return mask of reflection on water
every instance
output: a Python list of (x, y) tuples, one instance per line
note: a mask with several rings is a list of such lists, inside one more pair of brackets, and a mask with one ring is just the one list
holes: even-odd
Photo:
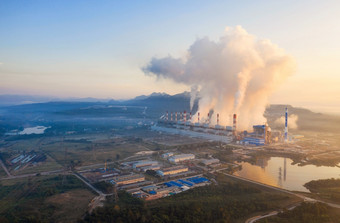
[(259, 159), (254, 165), (247, 162), (241, 162), (242, 170), (238, 171), (233, 174), (239, 176), (263, 183), (274, 186), (279, 187), (290, 190), (301, 191), (309, 192), (303, 185), (308, 182), (312, 180), (332, 178), (340, 178), (340, 168), (336, 167), (324, 167), (326, 166), (319, 167), (312, 165), (300, 166), (296, 165), (292, 165), (292, 160), (288, 158), (274, 157), (269, 158)]

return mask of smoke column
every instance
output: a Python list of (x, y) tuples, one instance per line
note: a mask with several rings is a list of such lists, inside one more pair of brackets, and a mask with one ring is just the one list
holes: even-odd
[(185, 59), (174, 58), (170, 56), (162, 58), (152, 58), (150, 62), (142, 69), (146, 75), (154, 75), (160, 78), (167, 78), (179, 83), (183, 83), (191, 87), (192, 90), (191, 107), (195, 99), (197, 90), (200, 89), (199, 97), (198, 110), (204, 114), (210, 111), (221, 114), (220, 124), (226, 125), (228, 121), (228, 115), (236, 113), (239, 117), (238, 126), (243, 129), (250, 129), (253, 124), (262, 123), (266, 121), (263, 116), (270, 94), (294, 72), (295, 67), (295, 63), (292, 57), (286, 54), (284, 50), (265, 39), (259, 39), (254, 36), (249, 34), (240, 25), (233, 28), (227, 27), (223, 36), (217, 41), (210, 40), (208, 37), (198, 39), (189, 47)]
[[(297, 122), (299, 117), (295, 114), (291, 114), (290, 116), (289, 114), (288, 120), (289, 118), (288, 125), (288, 129), (297, 129), (298, 127), (298, 126)], [(280, 118), (276, 119), (274, 123), (277, 125), (282, 126), (286, 125), (285, 124), (285, 116), (281, 116)]]

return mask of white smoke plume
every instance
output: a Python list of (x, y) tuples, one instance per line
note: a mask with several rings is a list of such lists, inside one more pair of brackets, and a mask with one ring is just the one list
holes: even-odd
[[(288, 120), (288, 129), (297, 129), (298, 127), (297, 123), (298, 119), (298, 115), (292, 114), (293, 115), (289, 115)], [(283, 127), (284, 127), (285, 123), (285, 117), (283, 116), (275, 120), (275, 124), (279, 125)]]
[(190, 96), (191, 96), (190, 101), (190, 111), (192, 111), (193, 107), (194, 104), (198, 94), (198, 87), (197, 85), (193, 85), (192, 87), (191, 85), (191, 89)]
[[(199, 110), (202, 114), (206, 114), (211, 110), (220, 114), (220, 124), (224, 125), (229, 124), (228, 119), (229, 115), (234, 113), (238, 114), (238, 125), (239, 129), (250, 129), (253, 124), (262, 124), (266, 121), (263, 115), (270, 95), (286, 78), (292, 74), (295, 68), (295, 63), (292, 57), (286, 54), (284, 50), (265, 39), (259, 39), (249, 33), (239, 25), (234, 28), (226, 27), (225, 34), (217, 41), (213, 41), (206, 37), (196, 40), (189, 48), (185, 60), (176, 58), (170, 56), (163, 58), (152, 58), (148, 65), (142, 69), (148, 75), (154, 75), (160, 78), (167, 78), (179, 83), (190, 85), (195, 93), (199, 87), (200, 91)], [(212, 124), (216, 124), (216, 118), (212, 118)]]

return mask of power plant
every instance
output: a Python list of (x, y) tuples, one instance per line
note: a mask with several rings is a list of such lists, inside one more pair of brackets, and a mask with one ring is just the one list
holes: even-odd
[(233, 142), (239, 144), (260, 146), (273, 143), (271, 142), (288, 142), (288, 109), (286, 106), (285, 111), (285, 120), (284, 137), (282, 137), (282, 132), (278, 131), (272, 131), (267, 123), (260, 125), (253, 125), (253, 129), (252, 132), (242, 131), (237, 128), (237, 114), (232, 114), (232, 126), (224, 126), (220, 125), (220, 118), (222, 118), (218, 112), (216, 115), (216, 125), (210, 125), (213, 113), (208, 112), (206, 118), (201, 119), (200, 112), (197, 112), (197, 122), (194, 122), (192, 118), (192, 112), (189, 113), (189, 118), (186, 111), (179, 113), (181, 114), (179, 119), (177, 119), (177, 112), (175, 112), (175, 119), (173, 119), (172, 112), (169, 120), (167, 110), (165, 115), (162, 115), (160, 119), (156, 125), (152, 126), (153, 130), (166, 132), (172, 134), (177, 134), (217, 141), (228, 143)]

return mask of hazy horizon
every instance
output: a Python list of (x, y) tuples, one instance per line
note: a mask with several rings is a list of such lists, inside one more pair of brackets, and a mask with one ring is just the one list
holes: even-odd
[(151, 58), (162, 58), (168, 56), (176, 58), (184, 58), (194, 41), (207, 37), (212, 41), (218, 41), (225, 31), (225, 27), (234, 27), (241, 25), (245, 30), (259, 39), (269, 40), (294, 58), (297, 66), (295, 72), (269, 96), (268, 102), (274, 104), (288, 104), (328, 113), (340, 113), (340, 70), (337, 65), (340, 58), (340, 29), (338, 25), (340, 5), (338, 1), (294, 1), (258, 2), (247, 1), (240, 3), (219, 1), (209, 2), (202, 1), (188, 2), (174, 1), (170, 3), (155, 1), (149, 4), (138, 3), (130, 4), (121, 2), (105, 1), (100, 4), (83, 1), (61, 1), (55, 2), (33, 1), (9, 1), (0, 3), (0, 30), (4, 33), (0, 37), (0, 94), (44, 95), (64, 98), (68, 97), (81, 98), (91, 97), (98, 98), (128, 99), (141, 95), (147, 95), (153, 92), (163, 92), (174, 94), (190, 90), (190, 85), (183, 83), (177, 83), (172, 80), (145, 75), (141, 69), (149, 63)]

